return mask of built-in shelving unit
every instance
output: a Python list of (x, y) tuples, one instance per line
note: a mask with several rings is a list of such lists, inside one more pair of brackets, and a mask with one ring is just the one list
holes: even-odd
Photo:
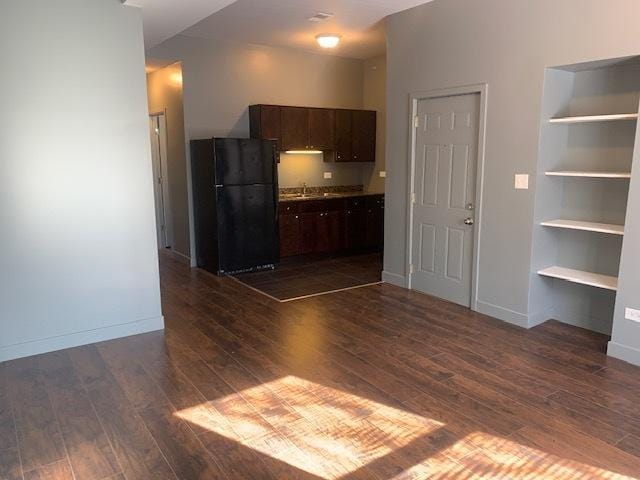
[(622, 225), (610, 224), (571, 220), (565, 220), (560, 219), (542, 222), (541, 225), (547, 227), (582, 231), (616, 235), (624, 235), (624, 226)]
[(610, 334), (615, 304), (629, 186), (631, 177), (640, 92), (640, 58), (635, 57), (549, 68), (545, 73), (541, 128), (532, 259), (532, 271), (537, 273), (531, 288), (531, 309), (536, 312), (549, 312), (549, 317), (586, 328)]
[(618, 172), (596, 171), (548, 171), (544, 173), (546, 176), (569, 177), (594, 178), (626, 179), (631, 179), (631, 172)]
[(549, 119), (550, 123), (559, 123), (563, 124), (584, 123), (606, 122), (619, 121), (630, 121), (638, 119), (638, 113), (631, 113), (629, 114), (619, 114), (597, 115), (579, 116), (559, 117)]
[(539, 275), (552, 278), (559, 279), (578, 284), (615, 291), (617, 290), (618, 281), (617, 277), (593, 273), (567, 268), (557, 266), (553, 266), (548, 268), (538, 271)]

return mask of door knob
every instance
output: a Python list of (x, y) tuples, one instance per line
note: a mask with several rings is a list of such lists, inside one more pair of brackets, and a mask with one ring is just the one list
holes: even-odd
[(474, 223), (475, 223), (473, 218), (470, 217), (466, 219), (464, 221), (465, 226), (466, 225), (474, 225)]

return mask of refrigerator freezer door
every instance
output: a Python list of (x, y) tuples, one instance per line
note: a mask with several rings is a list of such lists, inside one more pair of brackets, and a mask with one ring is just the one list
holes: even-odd
[(276, 263), (279, 253), (279, 245), (277, 217), (277, 206), (273, 185), (250, 185), (246, 186), (216, 186), (219, 257), (219, 273), (229, 273), (272, 266)]
[(216, 138), (214, 147), (215, 151), (216, 176), (215, 181), (216, 185), (240, 185), (263, 184), (273, 184), (277, 183), (274, 143), (268, 140), (250, 139), (232, 139)]

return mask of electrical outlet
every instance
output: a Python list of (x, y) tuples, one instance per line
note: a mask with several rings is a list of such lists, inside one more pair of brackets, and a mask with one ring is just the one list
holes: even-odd
[(386, 176), (386, 171), (379, 171), (379, 177), (382, 178), (386, 178), (387, 174)]
[(324, 172), (324, 179), (332, 179), (332, 172)]
[(523, 190), (527, 190), (529, 187), (529, 175), (527, 174), (516, 174), (515, 177), (515, 189)]
[(625, 318), (632, 321), (640, 323), (640, 310), (630, 308), (626, 308), (625, 311)]

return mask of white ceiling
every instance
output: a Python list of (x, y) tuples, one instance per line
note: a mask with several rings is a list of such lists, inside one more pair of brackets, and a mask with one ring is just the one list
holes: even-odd
[[(385, 52), (385, 34), (382, 20), (389, 15), (431, 1), (427, 0), (235, 0), (129, 0), (126, 4), (142, 6), (145, 25), (145, 44), (147, 49), (178, 33), (190, 36), (212, 39), (221, 39), (265, 45), (289, 47), (353, 58), (369, 58)], [(315, 36), (320, 33), (339, 33), (343, 38), (339, 47), (329, 51), (316, 46)], [(332, 18), (319, 23), (314, 23), (307, 20), (318, 12), (335, 14)]]
[(147, 50), (174, 36), (194, 24), (232, 3), (235, 0), (128, 0), (125, 5), (142, 8), (145, 47)]

